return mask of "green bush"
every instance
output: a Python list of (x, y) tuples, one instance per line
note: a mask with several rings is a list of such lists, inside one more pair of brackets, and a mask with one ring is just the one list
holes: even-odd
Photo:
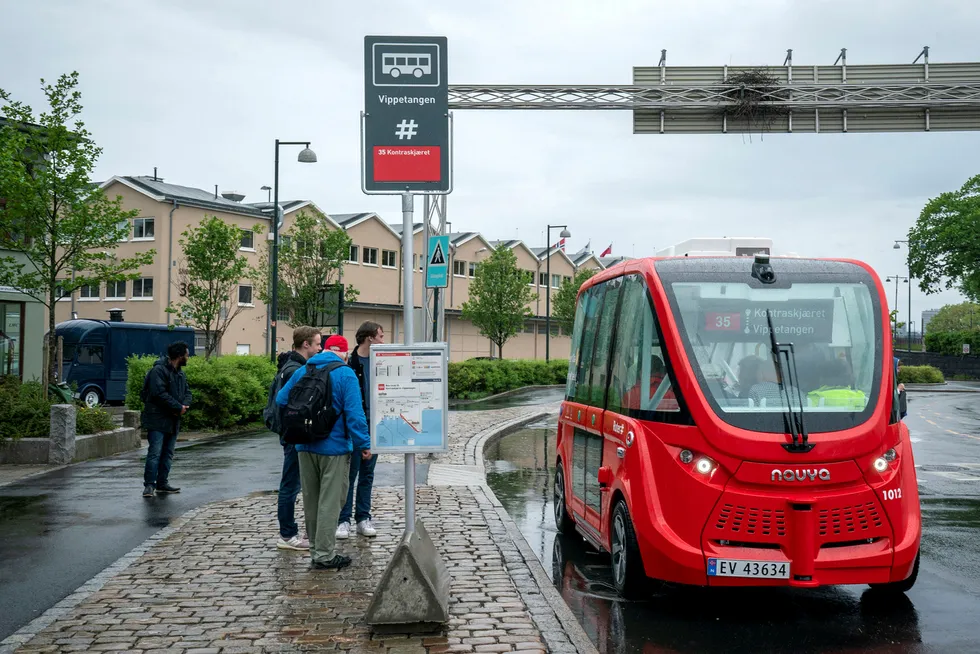
[[(184, 370), (193, 399), (191, 407), (182, 420), (182, 429), (223, 429), (260, 420), (268, 395), (268, 388), (276, 371), (275, 365), (264, 356), (250, 355), (217, 357), (207, 361), (201, 356), (191, 357)], [(146, 374), (158, 358), (152, 356), (130, 357), (126, 405), (133, 410), (142, 411), (143, 405), (139, 397)]]
[(116, 429), (118, 425), (113, 420), (112, 416), (106, 411), (100, 408), (89, 408), (85, 406), (76, 406), (76, 435), (82, 435), (95, 434)]
[(945, 379), (943, 374), (939, 369), (932, 366), (925, 365), (921, 366), (902, 366), (899, 371), (898, 379), (900, 383), (944, 383)]
[(41, 384), (37, 382), (22, 383), (19, 378), (10, 376), (0, 378), (0, 440), (27, 438), (45, 438), (49, 436), (50, 424), (50, 412), (53, 401), (44, 399)]
[(449, 363), (449, 397), (455, 399), (476, 399), (528, 386), (561, 385), (566, 382), (568, 367), (568, 360), (553, 360), (549, 362), (537, 360), (505, 360), (472, 360)]
[(927, 351), (950, 356), (962, 356), (962, 344), (969, 344), (971, 355), (980, 355), (980, 331), (975, 330), (971, 331), (944, 332), (926, 333), (925, 338)]

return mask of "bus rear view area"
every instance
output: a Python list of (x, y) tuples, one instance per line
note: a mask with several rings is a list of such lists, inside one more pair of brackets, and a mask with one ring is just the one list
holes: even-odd
[(883, 592), (905, 592), (913, 586), (918, 571), (921, 528), (916, 476), (908, 430), (899, 417), (897, 386), (884, 288), (871, 268), (858, 261), (771, 257), (757, 249), (751, 256), (675, 256), (627, 261), (596, 275), (581, 288), (577, 304), (567, 389), (559, 420), (555, 482), (555, 519), (560, 532), (577, 532), (596, 548), (609, 552), (616, 589), (626, 598), (647, 592), (653, 582), (701, 586), (817, 586), (867, 583)]

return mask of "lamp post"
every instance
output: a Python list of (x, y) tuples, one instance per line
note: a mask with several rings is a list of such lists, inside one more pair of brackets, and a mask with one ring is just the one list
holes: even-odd
[[(910, 354), (911, 352), (911, 303), (912, 289), (911, 280), (910, 257), (911, 252), (909, 250), (909, 257), (907, 257), (908, 269), (908, 276), (907, 280), (909, 284), (908, 293), (908, 338), (907, 349)], [(893, 247), (893, 249), (900, 249), (900, 243), (905, 243), (911, 250), (910, 242), (907, 240), (895, 240)]]
[(271, 301), (270, 342), (270, 359), (275, 364), (277, 356), (277, 334), (276, 336), (278, 313), (278, 282), (279, 278), (278, 269), (279, 225), (282, 216), (282, 210), (279, 204), (279, 145), (303, 145), (304, 149), (299, 154), (297, 160), (301, 163), (315, 163), (317, 159), (316, 155), (309, 147), (311, 142), (291, 141), (282, 141), (275, 139), (274, 195), (272, 229), (271, 282), (272, 286)]
[(551, 278), (550, 267), (551, 251), (551, 247), (550, 233), (552, 229), (562, 228), (559, 237), (565, 239), (572, 237), (566, 225), (547, 225), (546, 273), (547, 277), (546, 282), (546, 361), (550, 361), (550, 300)]
[[(909, 278), (905, 276), (896, 275), (892, 275), (886, 278), (886, 282), (892, 282), (894, 278), (895, 286), (895, 308), (897, 313), (898, 307), (898, 298), (899, 282), (903, 280), (907, 285), (909, 282)], [(896, 313), (894, 332), (897, 337), (898, 326), (897, 328), (898, 318), (898, 314)]]

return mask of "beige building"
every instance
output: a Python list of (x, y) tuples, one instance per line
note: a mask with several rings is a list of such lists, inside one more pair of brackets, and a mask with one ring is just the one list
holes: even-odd
[[(268, 245), (272, 204), (268, 202), (244, 203), (241, 194), (212, 192), (167, 183), (155, 176), (115, 176), (101, 185), (107, 195), (122, 196), (124, 209), (139, 209), (139, 216), (131, 221), (128, 238), (118, 246), (118, 256), (124, 257), (153, 248), (156, 252), (153, 264), (142, 269), (140, 279), (83, 289), (62, 301), (58, 321), (72, 317), (107, 319), (109, 308), (124, 308), (124, 319), (131, 322), (170, 323), (175, 319), (165, 308), (181, 300), (181, 234), (210, 214), (242, 228), (241, 252), (257, 267), (261, 249)], [(536, 297), (529, 305), (532, 314), (523, 331), (504, 345), (506, 358), (545, 358), (545, 293), (550, 283), (552, 300), (563, 282), (570, 280), (578, 270), (605, 268), (593, 253), (584, 251), (570, 257), (559, 248), (532, 248), (520, 241), (489, 241), (478, 232), (451, 233), (449, 287), (440, 291), (446, 311), (446, 334), (453, 360), (496, 355), (490, 342), (462, 314), (462, 306), (469, 296), (469, 287), (479, 264), (500, 246), (512, 249)], [(383, 325), (389, 342), (398, 342), (403, 332), (402, 320), (403, 264), (400, 224), (389, 224), (376, 213), (326, 214), (310, 201), (282, 201), (285, 230), (300, 211), (313, 211), (337, 229), (344, 229), (353, 241), (341, 280), (360, 291), (356, 302), (346, 305), (342, 330), (352, 342), (357, 328), (364, 320), (373, 320)], [(261, 354), (269, 352), (267, 307), (259, 300), (255, 280), (243, 279), (229, 305), (232, 310), (241, 308), (220, 344), (220, 354)], [(425, 294), (423, 224), (413, 225), (413, 262), (415, 306), (421, 308)], [(568, 335), (552, 322), (551, 358), (568, 358), (570, 347)], [(289, 316), (282, 312), (277, 323), (278, 350), (289, 349), (292, 326)], [(551, 278), (546, 270), (550, 256)], [(199, 334), (197, 346), (201, 347), (203, 339)]]

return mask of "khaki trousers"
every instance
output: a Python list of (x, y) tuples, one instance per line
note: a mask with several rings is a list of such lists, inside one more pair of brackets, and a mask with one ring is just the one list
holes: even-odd
[(298, 455), (305, 516), (305, 523), (310, 545), (310, 553), (313, 561), (325, 563), (335, 557), (336, 533), (339, 516), (347, 496), (349, 481), (350, 454), (335, 456), (329, 456), (299, 451)]

